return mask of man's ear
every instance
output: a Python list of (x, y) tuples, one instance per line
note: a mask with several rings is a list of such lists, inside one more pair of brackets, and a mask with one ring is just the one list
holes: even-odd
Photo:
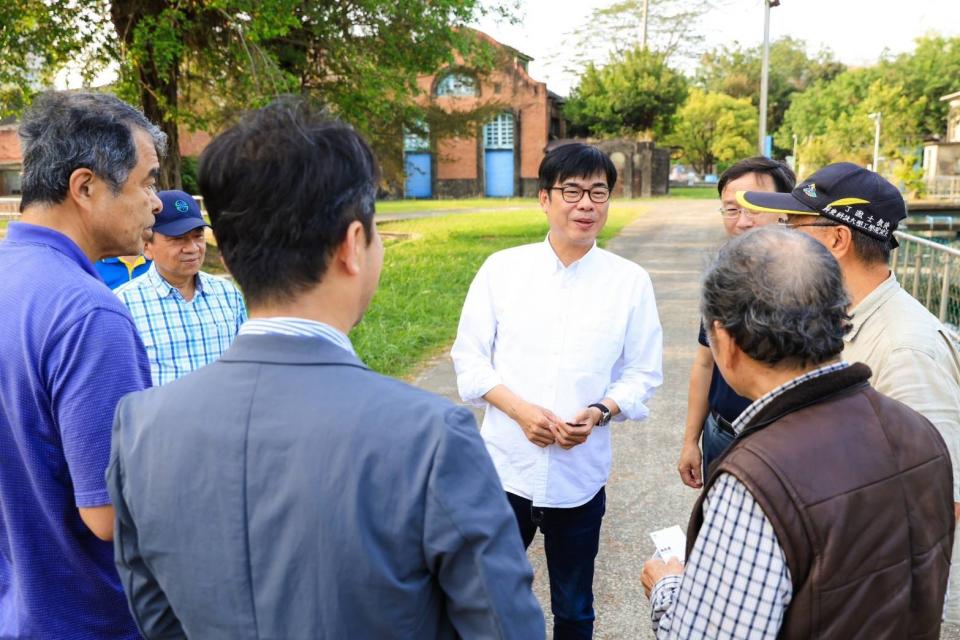
[(106, 187), (106, 184), (101, 180), (88, 168), (78, 168), (71, 173), (68, 182), (68, 197), (74, 201), (80, 208), (88, 210), (92, 208), (92, 200), (100, 189)]
[(712, 330), (709, 335), (709, 340), (715, 361), (720, 368), (722, 373), (736, 365), (740, 352), (733, 338), (725, 328), (721, 326), (720, 322), (715, 320), (713, 324)]
[(830, 228), (831, 233), (829, 237), (831, 242), (830, 251), (839, 262), (844, 258), (852, 255), (854, 251), (853, 242), (853, 233), (851, 229), (845, 225), (842, 224), (836, 227)]
[(148, 260), (154, 260), (154, 255), (152, 252), (152, 245), (156, 235), (152, 235), (151, 240), (145, 241), (143, 251), (143, 256)]
[(544, 188), (539, 191), (539, 202), (542, 209), (546, 214), (548, 209), (550, 198), (550, 192)]
[(364, 249), (366, 245), (366, 234), (361, 221), (354, 220), (349, 226), (343, 240), (335, 253), (335, 259), (341, 264), (343, 269), (350, 275), (355, 275), (359, 274), (364, 258)]

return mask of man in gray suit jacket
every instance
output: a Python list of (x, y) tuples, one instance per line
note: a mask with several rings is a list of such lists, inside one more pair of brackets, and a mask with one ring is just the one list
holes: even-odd
[(287, 101), (255, 112), (212, 142), (200, 162), (201, 187), (224, 260), (246, 296), (250, 318), (222, 359), (170, 384), (126, 397), (117, 409), (108, 482), (116, 510), (116, 559), (135, 619), (146, 638), (274, 638), (544, 638), (544, 617), (531, 591), (532, 575), (512, 513), (470, 413), (443, 399), (372, 372), (356, 356), (346, 333), (360, 320), (377, 287), (384, 251), (373, 220), (378, 168), (366, 143), (345, 125), (320, 119), (303, 105)]

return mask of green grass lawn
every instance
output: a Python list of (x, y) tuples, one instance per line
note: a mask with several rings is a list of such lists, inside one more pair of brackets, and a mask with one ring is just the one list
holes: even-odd
[(376, 206), (377, 214), (389, 214), (428, 211), (453, 211), (471, 209), (494, 209), (518, 207), (529, 207), (532, 199), (526, 198), (473, 198), (471, 199), (421, 199), (387, 200), (378, 201)]
[[(548, 229), (545, 217), (538, 207), (529, 207), (521, 211), (468, 213), (433, 218), (381, 223), (378, 228), (384, 233), (387, 247), (380, 287), (363, 321), (350, 335), (361, 358), (373, 369), (391, 376), (410, 376), (420, 364), (447, 348), (454, 338), (464, 297), (476, 272), (487, 256), (500, 249), (543, 240)], [(647, 208), (640, 202), (620, 201), (612, 205), (608, 221), (600, 239), (601, 245)], [(383, 211), (382, 204), (378, 202), (378, 211)]]
[(714, 187), (671, 187), (669, 193), (669, 197), (675, 198), (694, 199), (718, 199), (717, 189)]

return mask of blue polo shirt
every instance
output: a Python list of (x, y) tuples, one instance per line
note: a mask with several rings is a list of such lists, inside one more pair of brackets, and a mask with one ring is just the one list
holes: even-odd
[(144, 273), (150, 268), (152, 261), (146, 259), (142, 256), (138, 256), (133, 263), (129, 264), (118, 257), (105, 258), (94, 263), (94, 268), (110, 289), (114, 289), (136, 278)]
[(126, 309), (99, 278), (89, 260), (71, 239), (53, 230), (24, 223), (10, 223), (6, 239), (0, 245), (0, 503), (0, 638), (113, 639), (139, 638), (115, 569), (112, 544), (98, 540), (83, 523), (77, 509), (110, 504), (104, 476), (109, 458), (113, 411), (122, 395), (151, 386), (149, 367), (143, 345)]
[[(716, 365), (714, 364), (708, 398), (708, 407), (710, 411), (715, 411), (731, 423), (751, 404), (750, 400), (739, 395), (728, 385)], [(705, 347), (709, 347), (705, 329), (701, 321), (698, 343)]]

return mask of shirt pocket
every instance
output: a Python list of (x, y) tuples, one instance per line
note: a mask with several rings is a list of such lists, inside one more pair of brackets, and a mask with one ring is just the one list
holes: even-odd
[(569, 365), (571, 369), (607, 374), (612, 370), (623, 350), (624, 326), (623, 310), (612, 302), (592, 305), (588, 312), (573, 314), (567, 328), (565, 351), (570, 355)]

